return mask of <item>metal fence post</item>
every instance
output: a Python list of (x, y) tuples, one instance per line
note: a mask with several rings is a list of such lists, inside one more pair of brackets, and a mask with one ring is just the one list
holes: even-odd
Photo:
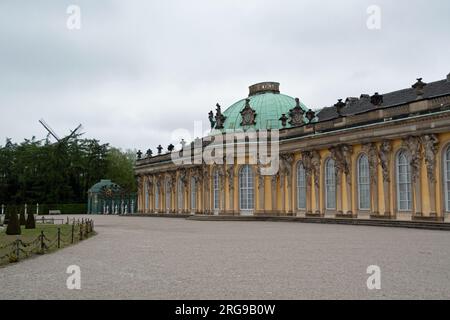
[(45, 249), (44, 238), (44, 232), (45, 231), (41, 230), (40, 241), (41, 239), (41, 253), (44, 253)]
[(74, 229), (75, 225), (73, 221), (72, 227), (71, 238), (71, 242), (73, 245), (74, 241)]
[(79, 237), (80, 242), (83, 238), (83, 233), (82, 235), (83, 230), (82, 229), (83, 225), (79, 225), (80, 228)]
[(58, 250), (60, 248), (60, 244), (61, 236), (60, 228), (58, 228), (57, 238), (58, 246)]

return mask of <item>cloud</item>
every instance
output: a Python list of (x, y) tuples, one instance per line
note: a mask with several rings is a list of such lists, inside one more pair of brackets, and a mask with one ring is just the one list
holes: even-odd
[[(179, 128), (193, 129), (193, 122), (200, 119), (208, 129), (207, 113), (218, 101), (224, 108), (247, 95), (248, 85), (265, 80), (281, 82), (282, 92), (299, 98), (314, 110), (335, 103), (336, 99), (368, 93), (392, 91), (410, 86), (419, 75), (427, 81), (442, 79), (450, 70), (448, 59), (450, 51), (450, 23), (447, 16), (450, 3), (442, 1), (377, 1), (382, 11), (382, 29), (375, 31), (366, 29), (367, 8), (373, 2), (360, 0), (334, 1), (181, 1), (95, 1), (84, 0), (35, 2), (6, 0), (0, 4), (0, 40), (2, 44), (0, 66), (0, 138), (11, 137), (16, 141), (31, 136), (45, 137), (45, 132), (37, 122), (43, 116), (61, 136), (82, 122), (87, 137), (94, 137), (118, 147), (147, 149), (169, 144), (172, 131)], [(82, 28), (78, 32), (66, 29), (67, 8), (71, 3), (81, 7)]]

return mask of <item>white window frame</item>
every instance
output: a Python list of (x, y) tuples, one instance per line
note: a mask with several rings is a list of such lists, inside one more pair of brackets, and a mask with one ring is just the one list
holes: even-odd
[(169, 181), (166, 181), (165, 184), (165, 210), (168, 212), (170, 212), (171, 208), (171, 193), (169, 183)]
[(160, 190), (158, 189), (160, 189), (157, 185), (155, 188), (155, 205), (154, 203), (155, 210), (159, 210), (159, 197), (160, 193), (159, 195)]
[(177, 185), (177, 204), (178, 210), (182, 210), (184, 209), (183, 192), (183, 187), (181, 179), (179, 179)]
[(250, 165), (244, 165), (240, 168), (239, 175), (239, 206), (241, 211), (248, 212), (252, 212), (254, 209), (254, 201), (255, 197), (254, 184), (254, 180), (253, 171)]
[[(411, 212), (413, 208), (412, 209), (413, 204), (412, 193), (411, 166), (409, 160), (410, 158), (408, 154), (405, 150), (403, 150), (399, 152), (398, 151), (395, 162), (396, 168), (396, 179), (397, 201), (397, 210), (400, 212)], [(401, 185), (405, 185), (406, 189), (406, 199), (402, 199)], [(400, 182), (401, 175), (403, 175), (406, 174), (406, 182)], [(399, 166), (406, 167), (406, 172), (401, 174), (401, 167)], [(406, 164), (400, 163), (401, 158), (406, 159)], [(406, 207), (402, 206), (406, 201)]]
[[(325, 206), (326, 210), (334, 211), (337, 210), (336, 187), (336, 173), (335, 162), (332, 158), (328, 158), (325, 163), (325, 173), (324, 177), (325, 181)], [(333, 193), (329, 192), (329, 188), (333, 187)], [(329, 206), (329, 202), (333, 202), (335, 206)], [(333, 194), (334, 195), (332, 199), (328, 197), (332, 195)], [(333, 164), (330, 166), (328, 165)], [(332, 172), (329, 171), (331, 170)]]
[(302, 162), (300, 160), (297, 164), (297, 181), (296, 179), (297, 185), (297, 209), (300, 210), (306, 210), (307, 203), (306, 176), (306, 172)]
[[(358, 194), (358, 209), (363, 211), (367, 211), (371, 210), (371, 190), (370, 179), (369, 160), (367, 154), (363, 154), (358, 158), (357, 167), (357, 172)], [(361, 197), (365, 196), (368, 198), (364, 199)], [(363, 204), (362, 202), (366, 202)], [(363, 205), (366, 204), (366, 206)]]
[(191, 210), (194, 211), (197, 209), (197, 185), (195, 180), (196, 179), (192, 177), (191, 180)]
[(219, 182), (220, 176), (219, 178), (219, 173), (217, 170), (214, 172), (213, 179), (213, 207), (214, 211), (218, 211), (220, 208), (220, 189)]
[(444, 176), (445, 204), (445, 208), (447, 213), (449, 213), (450, 211), (450, 146), (448, 146), (445, 151), (444, 162), (444, 169), (443, 167)]

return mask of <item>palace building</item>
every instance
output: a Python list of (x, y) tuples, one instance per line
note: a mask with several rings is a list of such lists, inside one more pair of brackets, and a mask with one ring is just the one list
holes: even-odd
[[(340, 98), (335, 105), (314, 112), (299, 100), (280, 93), (280, 85), (275, 82), (260, 83), (250, 87), (249, 96), (237, 102), (222, 112), (220, 106), (209, 114), (211, 134), (176, 151), (171, 144), (166, 153), (158, 146), (158, 154), (153, 156), (150, 149), (144, 157), (139, 151), (135, 171), (138, 182), (138, 212), (152, 214), (244, 215), (320, 217), (449, 221), (450, 209), (450, 73), (444, 80), (426, 83), (419, 78), (408, 88), (388, 93), (363, 94), (359, 97)], [(271, 175), (262, 174), (259, 156), (263, 149), (252, 147), (251, 139), (231, 142), (233, 150), (240, 149), (232, 157), (223, 155), (223, 161), (209, 163), (204, 160), (179, 163), (173, 160), (173, 156), (191, 160), (214, 144), (231, 144), (218, 138), (231, 132), (263, 132), (271, 138), (268, 150), (276, 143), (279, 160), (277, 170)]]

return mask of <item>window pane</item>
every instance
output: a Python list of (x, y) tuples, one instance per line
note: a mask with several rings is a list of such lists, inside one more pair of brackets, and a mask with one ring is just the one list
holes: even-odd
[(155, 209), (159, 209), (159, 188), (157, 185), (155, 192)]
[(213, 201), (214, 209), (217, 210), (219, 209), (219, 175), (217, 171), (216, 171), (214, 175), (213, 182), (213, 197), (214, 197)]
[(358, 161), (358, 185), (359, 207), (360, 210), (370, 210), (370, 179), (369, 166), (368, 159), (366, 155), (362, 155)]
[(248, 165), (246, 165), (241, 168), (239, 175), (239, 189), (240, 197), (239, 195), (240, 205), (240, 210), (254, 210), (254, 179), (251, 167)]
[(444, 184), (446, 188), (445, 192), (446, 202), (446, 211), (449, 212), (450, 212), (450, 148), (449, 146), (446, 152), (445, 163), (445, 172), (444, 176), (446, 179)]
[(193, 177), (191, 180), (191, 209), (196, 209), (196, 185), (195, 180)]
[(335, 167), (334, 160), (330, 159), (326, 162), (325, 173), (325, 182), (326, 204), (326, 209), (333, 210), (337, 209), (336, 208), (336, 192)]
[(297, 167), (297, 197), (298, 209), (302, 209), (305, 210), (306, 208), (306, 175), (305, 170), (302, 163), (299, 162), (298, 166)]
[(412, 208), (411, 175), (411, 169), (408, 157), (404, 151), (398, 154), (396, 161), (397, 171), (397, 191), (398, 207), (400, 211), (410, 211)]

